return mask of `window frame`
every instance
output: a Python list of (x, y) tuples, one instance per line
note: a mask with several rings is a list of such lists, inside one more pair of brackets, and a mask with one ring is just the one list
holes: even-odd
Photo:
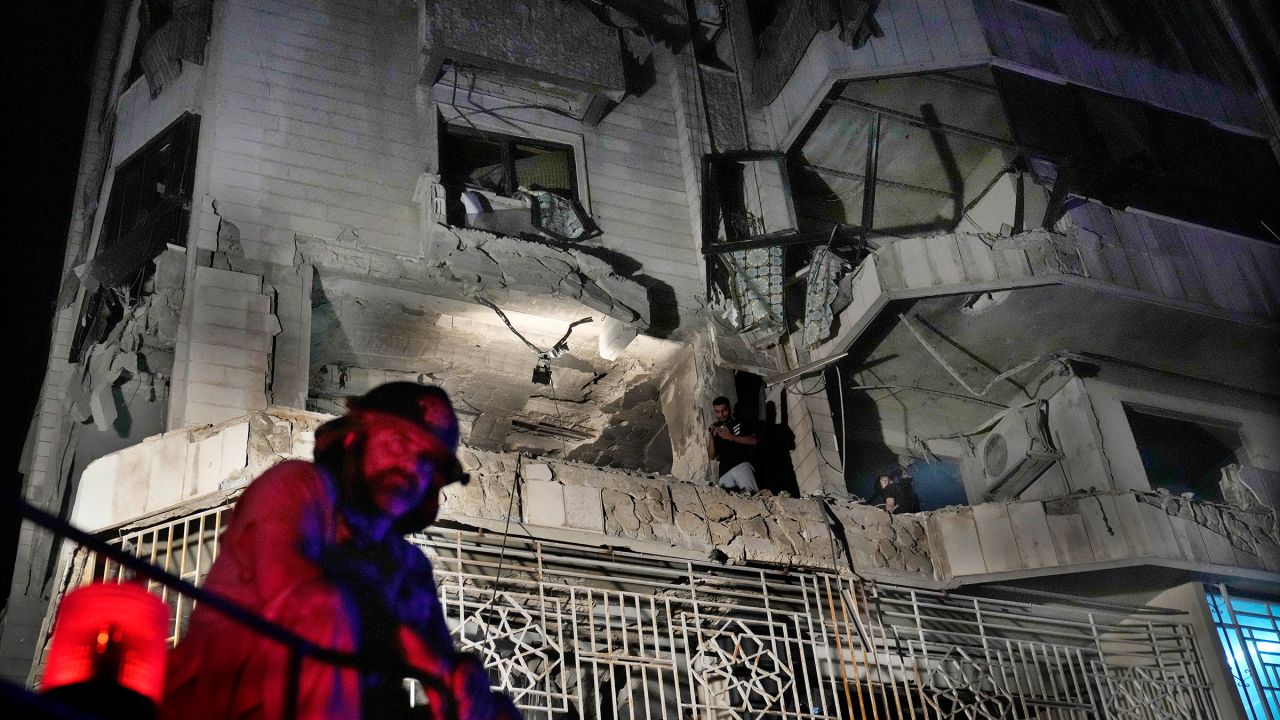
[[(1158, 484), (1152, 476), (1134, 428), (1134, 416), (1145, 416), (1153, 419), (1193, 426), (1211, 434), (1231, 452), (1233, 462), (1222, 465), (1219, 469), (1228, 465), (1246, 463), (1249, 455), (1249, 445), (1244, 423), (1236, 420), (1201, 414), (1195, 414), (1128, 399), (1120, 398), (1118, 401), (1125, 424), (1134, 442), (1134, 450), (1139, 453), (1143, 474), (1150, 489), (1167, 488), (1165, 483)], [(1218, 436), (1214, 432), (1231, 434), (1231, 443)], [(1224, 502), (1220, 495), (1212, 498), (1196, 498), (1200, 500), (1208, 499), (1213, 502)]]
[(582, 190), (583, 184), (580, 177), (579, 155), (581, 148), (573, 144), (500, 132), (442, 121), (438, 135), (438, 144), (441, 149), (438, 169), (442, 182), (449, 182), (443, 163), (443, 144), (450, 135), (474, 138), (498, 144), (505, 173), (505, 187), (500, 194), (507, 197), (513, 196), (517, 189), (513, 150), (514, 145), (526, 145), (541, 149), (556, 151), (566, 150), (569, 154), (569, 173), (571, 197), (590, 212)]
[[(1275, 675), (1270, 670), (1275, 665), (1263, 663), (1263, 655), (1275, 656), (1275, 649), (1259, 647), (1265, 644), (1275, 645), (1274, 641), (1259, 636), (1275, 634), (1280, 628), (1280, 603), (1262, 596), (1234, 595), (1225, 583), (1203, 585), (1210, 631), (1214, 637), (1219, 652), (1218, 659), (1231, 682), (1241, 709), (1250, 720), (1261, 720), (1272, 715), (1267, 705), (1268, 699), (1275, 697), (1278, 686), (1267, 681)], [(1249, 610), (1247, 606), (1253, 603), (1265, 606), (1268, 612), (1264, 614)], [(1246, 615), (1252, 619), (1242, 622), (1238, 615)]]
[[(160, 211), (161, 205), (157, 204), (139, 218), (128, 228), (109, 226), (109, 221), (120, 217), (125, 192), (132, 189), (120, 184), (122, 171), (129, 172), (134, 164), (147, 161), (164, 143), (186, 142), (181, 157), (184, 167), (178, 174), (178, 189), (173, 193), (166, 187), (170, 200), (178, 203), (177, 211), (179, 215), (175, 243), (187, 248), (190, 239), (193, 202), (196, 154), (199, 146), (202, 115), (192, 112), (183, 112), (125, 159), (112, 166), (100, 192), (103, 201), (99, 212), (95, 213), (92, 237), (86, 256), (87, 261), (92, 261), (118, 244), (152, 212)], [(113, 326), (119, 312), (118, 301), (107, 297), (109, 289), (103, 286), (89, 293), (82, 289), (77, 323), (67, 361), (80, 362), (86, 348), (97, 342), (94, 330)], [(144, 188), (147, 176), (145, 171), (134, 181), (140, 193)], [(136, 197), (131, 199), (136, 207), (140, 198)], [(131, 284), (138, 287), (141, 276)], [(93, 319), (104, 312), (100, 322)], [(144, 265), (143, 275), (150, 274)]]

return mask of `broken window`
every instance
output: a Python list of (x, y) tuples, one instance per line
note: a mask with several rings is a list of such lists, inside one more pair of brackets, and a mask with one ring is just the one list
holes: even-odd
[(598, 228), (580, 205), (574, 152), (570, 146), (459, 127), (441, 123), (439, 168), (442, 182), (449, 193), (448, 217), (450, 225), (474, 227), (514, 236), (540, 234), (561, 241), (579, 241), (599, 234)]
[(1243, 445), (1237, 426), (1202, 418), (1196, 418), (1176, 413), (1125, 405), (1124, 410), (1148, 479), (1153, 489), (1164, 489), (1175, 495), (1191, 493), (1195, 499), (1222, 502), (1223, 498), (1221, 487), (1222, 469), (1231, 464), (1239, 462), (1238, 457)]
[(169, 245), (185, 246), (191, 206), (199, 117), (188, 112), (116, 168), (93, 259), (76, 270), (86, 291), (85, 303), (73, 342), (70, 359), (78, 362), (84, 349), (96, 343), (119, 319), (128, 298), (137, 297), (154, 268), (151, 261)]
[(717, 310), (732, 326), (742, 331), (744, 339), (753, 346), (762, 347), (775, 341), (781, 335), (783, 318), (784, 245), (796, 241), (792, 211), (788, 199), (785, 159), (779, 153), (739, 151), (705, 156), (703, 163), (703, 186), (707, 189), (702, 208), (703, 251), (708, 263), (708, 294)]
[(797, 215), (803, 231), (852, 227), (863, 237), (909, 237), (952, 232), (1011, 233), (1056, 222), (1071, 195), (1091, 198), (1118, 209), (1135, 208), (1267, 240), (1267, 228), (1280, 226), (1280, 168), (1263, 140), (1215, 127), (1209, 122), (1070, 84), (1056, 84), (998, 68), (979, 67), (846, 83), (834, 90), (788, 155)]
[(797, 186), (796, 209), (803, 229), (818, 230), (850, 226), (865, 236), (907, 237), (958, 231), (998, 233), (1023, 229), (1027, 202), (1018, 149), (1005, 119), (998, 90), (988, 68), (969, 68), (936, 73), (846, 83), (828, 98), (825, 110), (817, 117), (790, 153), (790, 167)]
[(441, 174), (448, 183), (475, 187), (510, 196), (522, 186), (556, 192), (577, 199), (576, 166), (572, 148), (566, 145), (531, 140), (452, 126), (445, 124), (441, 136)]
[(145, 75), (153, 97), (157, 96), (163, 87), (181, 74), (183, 61), (203, 65), (205, 47), (210, 25), (211, 0), (142, 0), (138, 6), (138, 33), (126, 82), (131, 83), (139, 77)]
[(1225, 130), (1204, 120), (1069, 84), (1060, 85), (998, 69), (995, 74), (1008, 108), (1009, 123), (1017, 140), (1030, 154), (1048, 159), (1056, 166), (1053, 180), (1056, 211), (1068, 194), (1092, 198), (1117, 209), (1132, 207), (1265, 240), (1273, 239), (1265, 227), (1280, 227), (1280, 209), (1273, 200), (1280, 195), (1280, 166), (1264, 140)]

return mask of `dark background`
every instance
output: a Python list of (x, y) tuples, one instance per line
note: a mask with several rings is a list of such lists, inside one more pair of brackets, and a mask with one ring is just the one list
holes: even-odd
[[(7, 411), (9, 431), (4, 431), (3, 465), (6, 494), (19, 492), (23, 479), (17, 468), (30, 419), (33, 415), (43, 379), (52, 329), (52, 313), (58, 289), (89, 99), (91, 66), (102, 13), (102, 2), (16, 0), (4, 3), (7, 121), (5, 170), (8, 202), (4, 222), (6, 253), (3, 263), (4, 280), (10, 294), (4, 342), (11, 402)], [(0, 521), (0, 593), (7, 603), (19, 525), (6, 506)]]

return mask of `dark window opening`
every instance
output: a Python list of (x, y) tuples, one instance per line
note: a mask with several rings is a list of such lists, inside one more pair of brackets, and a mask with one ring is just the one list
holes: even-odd
[(1148, 479), (1153, 489), (1162, 488), (1175, 495), (1192, 492), (1194, 499), (1221, 502), (1223, 497), (1220, 485), (1222, 468), (1237, 462), (1243, 444), (1237, 427), (1204, 419), (1195, 419), (1125, 405), (1125, 413)]
[(996, 76), (1009, 111), (1009, 122), (1020, 145), (1032, 153), (1052, 158), (1059, 166), (1059, 177), (1069, 185), (1061, 190), (1089, 197), (1116, 208), (1132, 207), (1273, 242), (1265, 226), (1278, 227), (1280, 208), (1273, 199), (1280, 196), (1280, 166), (1264, 140), (1225, 130), (1199, 119), (1073, 85), (1060, 85), (997, 69)]
[(780, 396), (781, 403), (774, 400), (765, 401), (765, 388), (762, 376), (750, 372), (738, 370), (734, 374), (736, 401), (733, 407), (733, 416), (751, 423), (758, 441), (751, 458), (756, 481), (760, 490), (767, 490), (777, 494), (785, 492), (794, 497), (800, 496), (796, 474), (791, 459), (791, 452), (795, 447), (795, 435), (788, 423), (785, 392)]
[(920, 511), (930, 511), (952, 506), (969, 506), (959, 462), (947, 458), (915, 459), (903, 466), (903, 458), (896, 452), (880, 443), (850, 437), (845, 458), (846, 487), (852, 495), (872, 505), (883, 506), (885, 501), (878, 479), (882, 475), (888, 475), (902, 488), (901, 495), (905, 496), (909, 490), (914, 495)]
[(756, 422), (761, 418), (761, 404), (763, 389), (763, 380), (760, 376), (750, 372), (738, 370), (734, 372), (735, 388), (737, 401), (734, 407), (734, 416)]
[(86, 348), (101, 340), (118, 321), (124, 309), (125, 299), (139, 295), (154, 268), (151, 261), (169, 245), (185, 246), (190, 214), (200, 117), (186, 113), (116, 168), (93, 259), (84, 268), (82, 279), (86, 289), (86, 299), (72, 344), (70, 360), (78, 362)]
[(446, 125), (442, 125), (440, 152), (440, 173), (446, 185), (458, 188), (476, 188), (511, 197), (521, 187), (551, 191), (578, 200), (576, 165), (572, 148), (567, 145), (538, 141)]
[(446, 210), (448, 224), (457, 227), (472, 227), (510, 236), (531, 239), (543, 238), (564, 242), (576, 242), (600, 235), (600, 229), (580, 205), (577, 182), (577, 168), (572, 147), (561, 144), (539, 141), (448, 125), (441, 121), (439, 173), (448, 196)]

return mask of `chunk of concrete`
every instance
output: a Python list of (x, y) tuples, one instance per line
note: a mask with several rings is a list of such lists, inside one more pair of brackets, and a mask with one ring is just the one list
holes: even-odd
[(525, 521), (532, 524), (550, 527), (566, 527), (566, 519), (564, 487), (556, 482), (526, 479), (523, 501)]
[(601, 493), (598, 488), (579, 486), (563, 486), (563, 512), (565, 526), (582, 530), (599, 533), (604, 533), (604, 514)]
[(548, 482), (554, 479), (551, 468), (548, 464), (542, 463), (525, 463), (522, 468), (522, 474), (525, 479), (529, 481), (533, 481)]
[(631, 324), (622, 322), (612, 317), (606, 317), (599, 338), (599, 353), (602, 358), (612, 361), (621, 357), (626, 348), (638, 335), (638, 329)]

